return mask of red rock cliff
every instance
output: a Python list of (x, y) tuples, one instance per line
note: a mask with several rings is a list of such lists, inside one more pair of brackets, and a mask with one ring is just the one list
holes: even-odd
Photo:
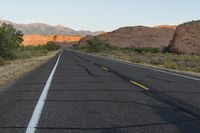
[(23, 38), (24, 40), (22, 44), (26, 46), (31, 45), (35, 46), (40, 45), (46, 44), (49, 41), (54, 41), (60, 43), (66, 43), (77, 42), (83, 37), (81, 36), (74, 36), (58, 35), (54, 35), (44, 36), (36, 34), (33, 34), (29, 35), (24, 35)]

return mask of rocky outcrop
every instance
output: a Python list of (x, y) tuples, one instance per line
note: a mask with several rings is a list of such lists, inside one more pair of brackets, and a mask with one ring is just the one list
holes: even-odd
[(195, 54), (200, 55), (200, 21), (194, 21), (186, 23), (185, 23), (178, 26), (175, 32), (172, 42), (170, 46), (170, 50), (177, 53), (191, 54)]
[[(97, 36), (97, 39), (98, 38), (104, 42), (109, 43), (109, 44), (121, 47), (133, 47), (137, 48), (146, 47), (159, 48), (161, 49), (168, 46), (170, 41), (171, 41), (174, 33), (175, 29), (170, 27), (151, 27), (139, 26), (135, 26), (133, 27), (127, 27), (119, 28), (119, 29), (112, 32), (107, 33), (100, 35)], [(83, 45), (87, 43), (87, 41), (91, 39), (92, 37), (93, 36), (89, 36), (80, 40), (79, 44)]]
[(45, 44), (49, 41), (53, 41), (61, 44), (65, 44), (66, 45), (68, 43), (77, 42), (83, 37), (81, 36), (70, 36), (58, 35), (54, 35), (44, 36), (36, 34), (33, 34), (29, 35), (24, 35), (23, 38), (24, 40), (22, 44), (26, 46), (28, 45), (32, 45), (35, 46)]

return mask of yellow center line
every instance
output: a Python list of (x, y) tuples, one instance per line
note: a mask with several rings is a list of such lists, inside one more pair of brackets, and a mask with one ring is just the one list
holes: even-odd
[(149, 91), (150, 89), (141, 84), (134, 81), (132, 80), (130, 80), (128, 81), (135, 85), (145, 90)]
[(107, 71), (109, 69), (105, 67), (100, 67), (103, 69)]

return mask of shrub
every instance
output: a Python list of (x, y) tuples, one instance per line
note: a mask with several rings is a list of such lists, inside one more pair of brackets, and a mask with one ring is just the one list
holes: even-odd
[(170, 47), (170, 45), (166, 47), (162, 50), (162, 53), (170, 53), (171, 52)]
[(165, 62), (164, 62), (163, 66), (167, 68), (173, 69), (177, 69), (178, 67), (176, 63), (172, 61), (167, 61)]
[(76, 44), (73, 48), (73, 49), (80, 50), (93, 53), (105, 52), (108, 51), (115, 50), (118, 48), (115, 46), (113, 46), (107, 43), (105, 43), (96, 37), (92, 38), (94, 39), (88, 40), (88, 41), (86, 45), (81, 45), (83, 46), (77, 45)]
[(200, 72), (200, 65), (196, 66), (195, 70), (196, 72)]
[(150, 59), (149, 63), (153, 65), (158, 65), (163, 64), (163, 59), (158, 57), (153, 57), (155, 58), (150, 58)]
[(157, 48), (145, 47), (147, 48), (133, 48), (133, 51), (140, 53), (158, 53), (161, 51)]
[(14, 49), (18, 48), (23, 40), (23, 35), (21, 31), (17, 31), (11, 24), (4, 24), (4, 22), (0, 28), (0, 56), (3, 58), (14, 58), (13, 51)]
[(56, 43), (52, 41), (49, 42), (47, 42), (47, 44), (40, 46), (39, 46), (35, 48), (40, 48), (41, 47), (49, 51), (55, 51), (61, 48), (60, 47), (59, 45), (56, 45)]
[(3, 58), (1, 56), (0, 59), (0, 67), (2, 64), (3, 66), (5, 62)]
[(21, 50), (21, 48), (17, 48), (19, 49), (15, 49), (13, 52), (13, 55), (15, 59), (21, 59), (30, 58), (32, 56), (32, 52), (28, 50)]
[(79, 45), (73, 45), (73, 49), (76, 50), (85, 51), (85, 46)]
[(132, 62), (136, 63), (140, 63), (142, 60), (142, 59), (137, 57), (133, 57), (129, 60)]
[(96, 52), (96, 53), (105, 51), (109, 49), (110, 49), (110, 45), (106, 43), (103, 43), (102, 41), (95, 37), (94, 39), (88, 41), (87, 45), (86, 43), (86, 48), (88, 51), (89, 52)]

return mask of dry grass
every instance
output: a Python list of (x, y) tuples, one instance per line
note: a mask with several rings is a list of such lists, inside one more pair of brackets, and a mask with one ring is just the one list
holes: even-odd
[(55, 52), (50, 52), (47, 54), (42, 56), (27, 58), (29, 59), (19, 59), (12, 61), (10, 61), (6, 62), (6, 64), (2, 66), (0, 66), (0, 87), (5, 85), (14, 80), (15, 80), (20, 77), (24, 75), (25, 73), (29, 72), (38, 67), (42, 64), (46, 62), (51, 58), (55, 56), (58, 52), (59, 51), (53, 51)]

